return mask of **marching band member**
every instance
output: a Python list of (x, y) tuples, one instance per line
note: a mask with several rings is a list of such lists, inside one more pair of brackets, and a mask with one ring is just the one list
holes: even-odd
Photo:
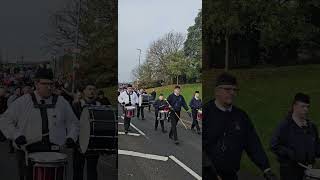
[(197, 116), (198, 110), (202, 108), (202, 100), (201, 102), (199, 91), (195, 91), (195, 95), (194, 96), (190, 102), (189, 105), (192, 110), (192, 117), (193, 121), (192, 123), (191, 130), (195, 129), (193, 128), (196, 127), (197, 129), (197, 133), (200, 134), (200, 127), (198, 123)]
[(15, 100), (21, 96), (21, 87), (17, 87), (19, 86), (15, 87), (14, 92), (14, 94), (9, 97), (7, 101), (7, 106), (9, 107), (11, 103), (15, 101)]
[[(155, 101), (154, 105), (155, 111), (155, 130), (157, 130), (158, 124), (158, 120), (159, 122), (158, 118), (159, 112), (160, 110), (164, 110), (165, 108), (169, 106), (165, 100), (164, 101), (164, 97), (163, 94), (160, 94), (159, 97), (159, 99)], [(164, 120), (160, 120), (160, 124), (162, 129), (162, 132), (164, 133), (168, 132), (164, 129)]]
[(106, 97), (105, 96), (103, 91), (101, 89), (98, 93), (98, 99), (97, 100), (103, 105), (111, 105), (111, 104), (108, 98)]
[(187, 105), (183, 96), (181, 95), (180, 94), (180, 86), (175, 86), (174, 91), (172, 94), (171, 93), (167, 99), (167, 103), (168, 102), (170, 107), (172, 110), (170, 115), (171, 119), (171, 128), (169, 134), (169, 138), (174, 140), (174, 143), (179, 145), (177, 133), (177, 129), (176, 127), (180, 117), (181, 108), (184, 107), (185, 111), (189, 111), (189, 109)]
[[(7, 104), (6, 89), (4, 87), (0, 87), (0, 115), (2, 115), (7, 109)], [(0, 142), (6, 141), (6, 139), (2, 132), (1, 131), (0, 129)], [(12, 153), (13, 151), (13, 149), (10, 149), (9, 153)]]
[(218, 175), (223, 180), (238, 180), (237, 173), (240, 168), (241, 157), (244, 151), (246, 151), (251, 160), (263, 171), (264, 177), (268, 180), (276, 179), (270, 168), (270, 164), (259, 138), (252, 123), (248, 116), (244, 111), (233, 105), (233, 101), (236, 95), (237, 89), (237, 81), (235, 77), (226, 73), (222, 73), (217, 79), (215, 91), (215, 99), (208, 102), (204, 107), (203, 112), (203, 154), (206, 157), (204, 162), (209, 162), (211, 163), (206, 163), (212, 167), (203, 167), (203, 175), (204, 179), (217, 179)]
[(276, 154), (280, 163), (280, 174), (281, 180), (303, 180), (305, 168), (298, 164), (301, 163), (306, 166), (314, 164), (316, 158), (320, 157), (320, 143), (317, 126), (307, 117), (309, 109), (310, 104), (310, 100), (309, 96), (302, 93), (297, 93), (294, 98), (292, 105), (292, 108), (287, 117), (280, 123), (273, 136), (271, 142), (271, 147), (272, 151)]
[[(125, 107), (126, 106), (131, 106), (138, 105), (139, 102), (137, 94), (133, 91), (132, 85), (128, 84), (130, 85), (127, 85), (127, 89), (118, 96), (118, 101), (121, 105)], [(124, 116), (124, 123), (125, 133), (127, 134), (129, 130), (131, 118), (127, 118), (125, 114)]]
[(140, 89), (139, 93), (137, 94), (138, 96), (138, 100), (139, 102), (137, 108), (137, 116), (138, 120), (140, 116), (140, 111), (141, 113), (142, 120), (146, 120), (144, 118), (144, 106), (142, 106), (143, 95), (144, 95), (148, 94), (143, 90), (145, 89)]
[[(26, 94), (14, 101), (0, 119), (0, 129), (7, 138), (14, 141), (18, 148), (27, 144), (26, 150), (30, 152), (34, 152), (51, 151), (54, 144), (60, 146), (65, 144), (69, 147), (73, 146), (79, 134), (79, 122), (73, 112), (71, 107), (65, 99), (60, 96), (56, 96), (52, 94), (53, 84), (53, 73), (49, 70), (45, 69), (41, 69), (36, 73), (35, 82), (36, 90), (30, 94)], [(25, 154), (23, 150), (18, 150), (17, 155), (20, 179), (24, 179), (24, 176), (27, 176), (27, 179), (32, 179), (31, 175), (32, 173), (30, 167), (26, 167), (25, 160)], [(53, 150), (57, 151), (58, 149)]]
[[(156, 96), (157, 94), (155, 90), (156, 89), (152, 89), (152, 92), (150, 94), (151, 96), (151, 100), (154, 101), (156, 100)], [(148, 108), (150, 113), (151, 110), (151, 103)]]
[[(79, 146), (78, 146), (74, 148), (73, 155), (73, 171), (74, 169), (73, 178), (75, 180), (83, 180), (83, 171), (85, 163), (86, 162), (87, 175), (87, 179), (90, 180), (97, 180), (97, 166), (99, 158), (99, 153), (95, 152), (85, 153), (87, 154), (82, 154), (80, 151)], [(73, 103), (73, 108), (75, 113), (79, 120), (81, 115), (84, 106), (89, 105), (94, 105), (98, 106), (102, 104), (100, 102), (96, 100), (96, 90), (97, 92), (95, 85), (93, 84), (88, 83), (85, 87), (82, 92), (83, 92), (84, 97), (78, 101)]]

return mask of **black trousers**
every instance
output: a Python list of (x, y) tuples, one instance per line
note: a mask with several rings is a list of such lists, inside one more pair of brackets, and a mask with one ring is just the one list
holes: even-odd
[(196, 110), (192, 110), (192, 116), (193, 120), (191, 128), (192, 130), (195, 126), (197, 130), (200, 131), (200, 127), (198, 123), (197, 116), (197, 111)]
[(171, 128), (169, 133), (169, 137), (172, 137), (173, 135), (173, 140), (178, 140), (177, 129), (177, 127), (176, 127), (180, 117), (180, 111), (171, 111), (170, 115), (171, 121), (170, 119), (171, 123)]
[(291, 165), (285, 164), (280, 164), (280, 176), (281, 180), (303, 180), (304, 174), (304, 170), (306, 170), (298, 165), (297, 165), (289, 164)]
[(9, 140), (9, 151), (12, 152), (14, 151), (13, 142), (12, 140)]
[(85, 162), (87, 162), (86, 166), (87, 170), (87, 180), (97, 180), (97, 166), (99, 158), (99, 154), (94, 154), (86, 155), (81, 153), (78, 149), (74, 149), (73, 156), (73, 180), (83, 180), (83, 173)]
[(131, 118), (124, 117), (124, 127), (125, 131), (128, 131), (130, 126)]
[(160, 121), (160, 126), (161, 124), (162, 131), (164, 131), (164, 120), (158, 120), (158, 111), (155, 111), (155, 129), (157, 129), (159, 121)]
[(25, 160), (25, 152), (20, 150), (17, 150), (16, 155), (18, 168), (18, 172), (20, 180), (25, 180), (24, 177), (26, 177), (26, 180), (32, 180), (32, 169), (31, 167), (27, 167)]
[(143, 106), (139, 107), (141, 106), (137, 106), (137, 118), (139, 118), (140, 114), (141, 111), (141, 116), (143, 120), (144, 118), (144, 107)]
[(203, 167), (202, 176), (203, 174), (203, 179), (206, 180), (218, 180), (218, 174), (222, 180), (238, 180), (237, 174), (235, 173), (227, 173), (219, 171), (218, 172), (214, 171), (213, 171), (211, 167)]

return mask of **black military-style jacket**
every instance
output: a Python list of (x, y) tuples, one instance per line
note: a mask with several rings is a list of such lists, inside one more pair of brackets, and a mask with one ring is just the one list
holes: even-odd
[(215, 104), (214, 100), (211, 101), (203, 106), (203, 150), (212, 164), (218, 172), (229, 173), (235, 173), (239, 170), (242, 153), (245, 151), (253, 162), (262, 170), (264, 170), (270, 167), (268, 159), (253, 125), (245, 112), (234, 106), (230, 112), (220, 110)]

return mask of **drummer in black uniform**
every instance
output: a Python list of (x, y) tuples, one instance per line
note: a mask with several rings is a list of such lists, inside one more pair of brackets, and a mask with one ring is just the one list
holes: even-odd
[[(167, 107), (169, 107), (168, 103), (164, 100), (164, 98), (163, 94), (160, 94), (159, 97), (159, 99), (155, 101), (154, 105), (155, 111), (155, 130), (157, 130), (159, 121), (158, 118), (159, 112), (160, 110), (164, 110)], [(164, 133), (168, 132), (164, 129), (164, 120), (160, 120), (160, 124), (162, 129), (162, 132)]]
[(298, 164), (300, 163), (306, 166), (314, 164), (316, 158), (320, 157), (320, 143), (318, 135), (318, 131), (316, 125), (312, 121), (308, 119), (308, 113), (310, 105), (310, 99), (308, 95), (301, 93), (297, 93), (294, 98), (292, 105), (292, 108), (288, 115), (279, 125), (273, 135), (271, 142), (271, 147), (273, 152), (277, 155), (280, 165), (280, 172), (281, 180), (302, 180), (304, 175), (305, 168)]
[[(73, 166), (74, 170), (73, 177), (74, 180), (83, 180), (83, 174), (85, 162), (86, 162), (87, 175), (87, 179), (90, 180), (97, 180), (97, 166), (99, 158), (99, 153), (95, 152), (86, 153), (84, 154), (80, 152), (79, 146), (78, 147), (74, 148), (73, 159)], [(84, 106), (89, 105), (93, 105), (98, 106), (102, 104), (96, 100), (96, 86), (93, 84), (89, 83), (83, 88), (82, 92), (84, 97), (77, 102), (74, 102), (73, 107), (75, 113), (79, 120), (81, 115)]]
[(199, 134), (201, 134), (200, 129), (200, 127), (198, 123), (197, 117), (198, 109), (199, 111), (202, 107), (202, 102), (200, 98), (200, 93), (199, 91), (195, 91), (194, 97), (192, 99), (189, 104), (189, 105), (192, 110), (192, 117), (193, 121), (191, 126), (191, 130), (194, 130), (194, 127), (196, 127), (198, 135)]
[(241, 156), (245, 150), (250, 158), (262, 171), (267, 180), (271, 180), (275, 178), (274, 174), (271, 171), (269, 161), (258, 136), (252, 123), (248, 116), (244, 111), (233, 105), (233, 101), (236, 95), (237, 90), (237, 82), (235, 77), (227, 73), (222, 73), (217, 79), (215, 91), (215, 99), (210, 101), (203, 106), (203, 137), (202, 141), (203, 145), (203, 175), (204, 179), (217, 179), (218, 175), (223, 180), (238, 180), (237, 173), (240, 167)]

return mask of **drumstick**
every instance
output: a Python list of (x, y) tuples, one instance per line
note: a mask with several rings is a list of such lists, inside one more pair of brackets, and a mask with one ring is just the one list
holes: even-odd
[[(180, 121), (181, 119), (181, 122), (187, 131), (187, 128), (183, 121), (174, 110), (175, 115), (179, 118)], [(170, 106), (172, 107), (168, 101), (167, 100), (166, 98), (165, 100), (169, 105)]]
[(311, 169), (311, 167), (309, 167), (299, 162), (298, 164), (304, 168), (307, 169)]

